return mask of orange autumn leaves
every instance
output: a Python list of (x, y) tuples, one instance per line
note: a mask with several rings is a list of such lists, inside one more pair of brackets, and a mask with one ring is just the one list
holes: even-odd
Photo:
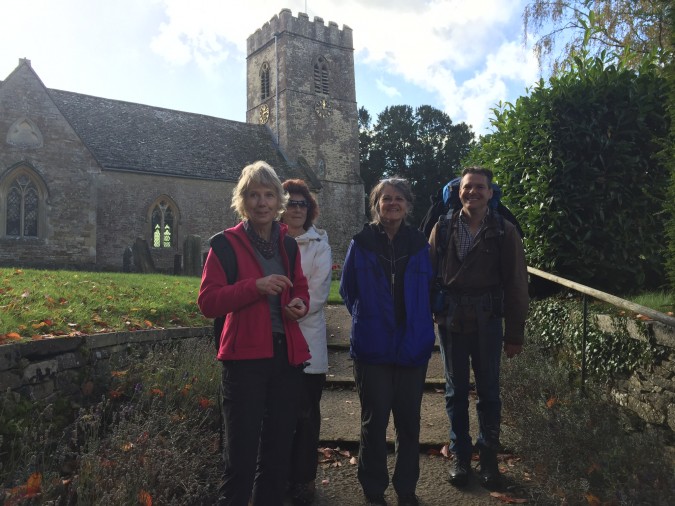
[[(152, 397), (163, 398), (168, 394), (178, 393), (180, 397), (187, 397), (192, 393), (193, 387), (198, 381), (197, 376), (193, 376), (188, 383), (167, 389), (154, 386), (146, 390), (142, 383), (138, 382), (134, 384), (128, 377), (129, 370), (117, 370), (110, 373), (113, 379), (121, 381), (122, 383), (108, 391), (108, 394), (111, 399), (122, 399), (127, 393), (131, 396), (139, 393), (145, 390), (147, 391), (148, 395)], [(194, 397), (198, 408), (203, 410), (214, 407), (215, 401), (201, 394), (195, 394)]]
[(39, 496), (41, 492), (42, 478), (42, 473), (32, 473), (29, 477), (25, 484), (13, 488), (8, 491), (8, 495), (6, 495), (4, 505), (7, 506), (12, 506), (22, 504), (26, 504), (28, 500)]

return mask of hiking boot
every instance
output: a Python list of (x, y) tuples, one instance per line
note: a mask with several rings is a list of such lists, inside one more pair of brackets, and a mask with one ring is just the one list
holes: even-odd
[(290, 495), (294, 506), (309, 506), (314, 502), (315, 496), (315, 480), (303, 483), (295, 483), (290, 486)]
[(499, 488), (500, 484), (500, 475), (497, 460), (497, 452), (493, 449), (482, 447), (479, 452), (480, 460), (480, 483), (485, 488), (493, 491)]
[(461, 459), (459, 459), (456, 457), (454, 461), (453, 465), (449, 473), (449, 482), (454, 486), (459, 487), (467, 486), (470, 470), (470, 461)]
[(398, 506), (419, 506), (419, 501), (417, 497), (413, 492), (408, 494), (402, 494), (398, 495)]
[(365, 494), (366, 504), (376, 506), (387, 506), (387, 503), (384, 497), (384, 494), (379, 494), (373, 495)]

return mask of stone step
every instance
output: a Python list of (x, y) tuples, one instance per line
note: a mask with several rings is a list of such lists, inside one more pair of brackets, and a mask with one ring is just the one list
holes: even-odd
[[(349, 355), (348, 346), (331, 344), (329, 345), (328, 356), (329, 369), (327, 375), (327, 380), (328, 386), (348, 386), (353, 385), (354, 381), (353, 374), (353, 361)], [(434, 351), (429, 362), (426, 379), (426, 384), (429, 389), (437, 388), (442, 389), (445, 384), (443, 363), (441, 359), (440, 352)]]
[[(321, 402), (322, 423), (320, 436), (321, 441), (339, 444), (347, 443), (349, 445), (358, 443), (360, 432), (360, 404), (357, 392), (352, 388), (330, 387), (324, 389)], [(449, 442), (449, 427), (447, 415), (445, 411), (444, 397), (443, 393), (434, 391), (425, 391), (422, 402), (420, 443), (425, 447), (441, 447)], [(395, 439), (393, 418), (391, 416), (387, 432), (387, 442), (393, 444)]]

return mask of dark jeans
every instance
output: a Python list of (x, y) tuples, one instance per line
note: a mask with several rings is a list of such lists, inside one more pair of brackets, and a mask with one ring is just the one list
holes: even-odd
[(223, 450), (224, 470), (218, 505), (246, 506), (251, 497), (255, 506), (273, 506), (282, 504), (294, 426), (301, 387), (301, 370), (288, 364), (285, 337), (281, 334), (274, 334), (274, 357), (269, 359), (223, 361), (222, 385), (223, 403)]
[(387, 460), (386, 430), (388, 425), (390, 413), (393, 413), (396, 438), (395, 444), (396, 458), (392, 483), (398, 495), (414, 493), (419, 476), (419, 443), (421, 404), (426, 374), (427, 366), (409, 367), (369, 364), (354, 360), (354, 375), (361, 406), (361, 421), (360, 450), (357, 474), (365, 494), (371, 496), (383, 494), (389, 483)]
[(301, 405), (296, 426), (291, 457), (290, 482), (295, 483), (305, 483), (315, 480), (317, 472), (318, 458), (318, 449), (320, 434), (321, 420), (320, 403), (326, 378), (326, 374), (302, 374), (303, 391)]
[(441, 353), (445, 368), (446, 384), (445, 400), (447, 413), (450, 421), (450, 448), (456, 455), (458, 459), (468, 461), (472, 453), (472, 443), (469, 431), (469, 399), (470, 365), (473, 369), (477, 395), (477, 410), (479, 425), (478, 445), (497, 450), (499, 446), (501, 407), (499, 379), (502, 344), (503, 340), (501, 318), (490, 317), (478, 322), (478, 332), (467, 334), (448, 332), (446, 326), (439, 326)]

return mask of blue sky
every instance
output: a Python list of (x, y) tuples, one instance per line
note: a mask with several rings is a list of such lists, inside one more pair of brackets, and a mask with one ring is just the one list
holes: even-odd
[(522, 13), (526, 0), (205, 0), (23, 0), (3, 9), (3, 28), (0, 32), (0, 81), (17, 67), (19, 58), (27, 57), (46, 87), (244, 121), (246, 101), (245, 55), (247, 37), (285, 7), (297, 16), (298, 12), (353, 28), (357, 102), (375, 118), (389, 105), (430, 105), (447, 112), (454, 122), (468, 122), (477, 134), (488, 133), (490, 110), (500, 101), (514, 101), (538, 80), (540, 73), (530, 48), (522, 46)]

